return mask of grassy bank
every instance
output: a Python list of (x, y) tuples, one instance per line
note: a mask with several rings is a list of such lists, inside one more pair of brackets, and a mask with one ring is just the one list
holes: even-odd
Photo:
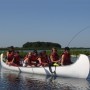
[[(77, 49), (73, 48), (75, 49), (70, 49), (71, 55), (73, 55), (78, 56), (76, 55), (83, 54), (90, 55), (90, 49)], [(31, 50), (23, 50), (19, 49), (21, 50), (18, 49), (19, 52), (20, 50), (20, 54), (23, 58), (27, 53), (28, 52)], [(63, 53), (64, 49), (60, 49), (59, 51), (58, 49), (58, 54), (61, 55)], [(7, 50), (0, 50), (0, 55), (2, 53), (6, 53)], [(49, 55), (51, 52), (51, 50), (46, 50), (47, 54)], [(40, 51), (42, 50), (37, 50)], [(17, 49), (16, 48), (16, 50), (17, 50)]]
[[(90, 50), (88, 49), (70, 49), (70, 51), (71, 55), (75, 55), (76, 56), (80, 54), (90, 55)], [(63, 53), (64, 49), (60, 49), (59, 51), (58, 49), (58, 54), (61, 55)], [(27, 53), (23, 51), (22, 50), (20, 54), (24, 56), (24, 55)], [(47, 54), (50, 55), (51, 51), (52, 50), (46, 50)], [(39, 50), (38, 49), (38, 51), (39, 51)]]

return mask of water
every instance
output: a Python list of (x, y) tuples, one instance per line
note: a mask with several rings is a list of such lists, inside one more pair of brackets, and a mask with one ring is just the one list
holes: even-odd
[(68, 78), (56, 77), (50, 76), (46, 76), (40, 75), (30, 74), (15, 72), (8, 70), (5, 69), (0, 66), (0, 90), (90, 90), (90, 78), (86, 79), (88, 80), (84, 79), (80, 79)]

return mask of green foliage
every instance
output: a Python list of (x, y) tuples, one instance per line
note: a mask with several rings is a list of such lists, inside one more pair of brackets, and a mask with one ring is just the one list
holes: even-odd
[(26, 56), (27, 52), (25, 52), (21, 51), (20, 54), (21, 57), (24, 58)]
[(83, 54), (90, 55), (90, 51), (86, 49), (71, 49), (71, 51), (70, 51), (72, 55), (76, 55)]
[(24, 48), (33, 49), (51, 49), (52, 47), (61, 48), (61, 45), (57, 43), (47, 42), (43, 42), (37, 41), (39, 42), (29, 42), (25, 43), (22, 47)]

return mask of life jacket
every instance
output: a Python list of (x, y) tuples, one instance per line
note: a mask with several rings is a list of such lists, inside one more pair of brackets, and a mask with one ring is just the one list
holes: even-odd
[(33, 65), (38, 66), (36, 65), (40, 62), (36, 59), (38, 59), (38, 56), (36, 55), (32, 55), (29, 59), (29, 65)]
[(41, 62), (44, 63), (48, 63), (49, 62), (48, 57), (47, 55), (41, 57)]
[(18, 65), (20, 65), (20, 55), (14, 55), (14, 63)]
[(36, 61), (38, 58), (38, 56), (36, 55), (32, 55), (31, 58), (32, 61)]
[(9, 53), (7, 57), (9, 63), (10, 62), (13, 60), (14, 56), (14, 54)]
[(59, 55), (56, 53), (51, 53), (51, 55), (53, 59), (53, 61), (55, 61), (59, 60)]
[(67, 65), (71, 64), (71, 58), (70, 53), (65, 52), (63, 53), (64, 57), (64, 60), (63, 65)]

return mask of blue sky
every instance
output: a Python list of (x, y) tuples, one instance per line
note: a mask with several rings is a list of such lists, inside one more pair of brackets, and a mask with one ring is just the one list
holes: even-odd
[[(49, 42), (53, 42), (61, 44), (63, 48), (64, 47), (67, 46), (70, 41), (74, 36), (77, 33), (88, 26), (90, 26), (90, 0), (0, 0), (0, 47), (4, 47), (11, 46), (11, 45), (21, 47), (24, 43), (29, 42), (42, 41)], [(90, 47), (90, 28), (88, 28), (82, 32), (73, 39), (69, 46), (72, 47)]]

